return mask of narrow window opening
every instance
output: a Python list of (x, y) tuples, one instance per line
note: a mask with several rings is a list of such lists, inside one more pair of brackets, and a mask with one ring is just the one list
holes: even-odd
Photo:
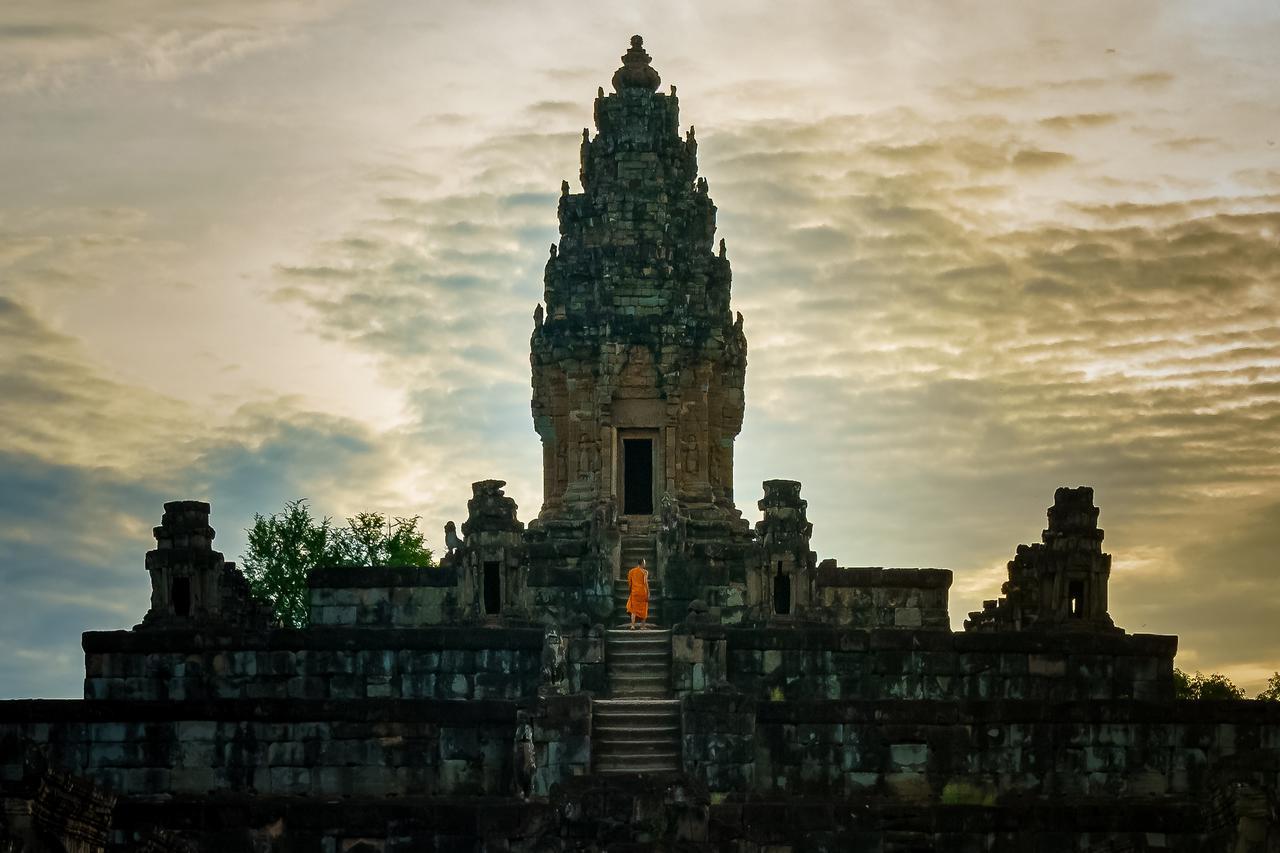
[(653, 515), (653, 440), (648, 438), (627, 439), (623, 440), (623, 465), (624, 515)]
[(176, 615), (186, 617), (191, 615), (191, 600), (190, 579), (186, 577), (173, 578), (171, 589), (171, 601)]
[(489, 615), (496, 615), (500, 613), (501, 607), (500, 561), (485, 561), (484, 565), (483, 592), (485, 613)]
[(1082, 580), (1069, 581), (1069, 612), (1072, 618), (1084, 618), (1084, 584)]
[(773, 600), (775, 615), (790, 615), (791, 609), (791, 577), (783, 573), (783, 562), (777, 561), (777, 573), (774, 579), (774, 591)]

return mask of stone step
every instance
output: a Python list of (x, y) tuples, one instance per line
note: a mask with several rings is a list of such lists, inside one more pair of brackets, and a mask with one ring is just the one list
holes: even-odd
[(680, 703), (675, 700), (629, 699), (593, 700), (592, 750), (596, 772), (611, 774), (635, 774), (673, 772), (679, 770), (681, 759), (681, 724), (679, 715)]
[[(629, 582), (625, 579), (614, 578), (614, 596), (629, 596)], [(662, 588), (662, 584), (660, 580), (655, 579), (651, 576), (649, 584), (651, 597), (661, 592)]]
[(635, 657), (615, 659), (609, 663), (608, 669), (610, 673), (643, 675), (660, 675), (665, 677), (669, 672), (669, 667), (665, 658), (643, 658)]
[(639, 639), (648, 638), (656, 643), (657, 638), (669, 640), (672, 632), (670, 628), (662, 629), (634, 630), (627, 628), (611, 628), (606, 631), (606, 639), (615, 642), (633, 642)]
[(666, 682), (655, 682), (651, 683), (630, 683), (626, 684), (610, 683), (610, 694), (616, 698), (660, 699), (669, 698), (671, 693), (669, 686)]
[[(669, 715), (657, 714), (626, 714), (600, 715), (598, 719), (593, 720), (593, 731), (596, 724), (608, 729), (630, 729), (641, 728), (662, 729), (673, 728), (680, 729), (680, 720), (678, 712)], [(623, 698), (608, 701), (634, 701)], [(667, 701), (653, 699), (645, 700), (639, 701)]]
[[(652, 660), (662, 663), (670, 656), (671, 650), (668, 642), (658, 643), (634, 642), (617, 641), (607, 646), (610, 654), (617, 655), (619, 660)], [(645, 633), (654, 633), (651, 629), (637, 629), (638, 634), (641, 630)]]
[(639, 687), (658, 686), (665, 687), (669, 685), (670, 678), (668, 672), (664, 670), (642, 669), (615, 671), (609, 671), (609, 683), (615, 687)]
[[(606, 642), (606, 650), (608, 655), (628, 660), (648, 660), (660, 657), (662, 661), (666, 661), (671, 655), (671, 647), (669, 635), (658, 641), (636, 640), (632, 641), (622, 640), (611, 640)], [(648, 628), (639, 628), (634, 631), (628, 628), (622, 630), (627, 633), (639, 634), (657, 634), (666, 633)]]
[(597, 757), (601, 759), (609, 759), (613, 761), (626, 760), (648, 761), (655, 760), (666, 760), (678, 762), (680, 757), (680, 750), (677, 742), (673, 740), (666, 740), (648, 744), (638, 748), (623, 748), (616, 745), (609, 745), (597, 752)]
[(664, 753), (625, 754), (611, 754), (597, 756), (596, 767), (598, 772), (636, 773), (673, 771), (678, 769), (681, 757), (679, 751), (671, 750)]
[(650, 754), (656, 752), (678, 752), (681, 739), (677, 731), (668, 731), (656, 732), (651, 735), (640, 734), (627, 737), (620, 734), (616, 736), (603, 736), (592, 731), (593, 749), (596, 755), (609, 755), (625, 753)]
[(674, 740), (680, 737), (680, 721), (673, 720), (665, 725), (651, 725), (646, 722), (638, 722), (634, 725), (619, 726), (615, 725), (607, 725), (591, 726), (591, 736), (606, 740), (627, 740), (643, 734), (648, 738), (668, 738)]
[(593, 715), (613, 716), (656, 715), (678, 717), (680, 713), (680, 700), (627, 700), (597, 699), (593, 701)]
[(641, 646), (651, 643), (655, 646), (664, 643), (671, 643), (671, 629), (667, 628), (611, 628), (604, 632), (605, 642), (621, 644), (619, 646)]
[(610, 650), (609, 668), (620, 667), (619, 671), (638, 671), (665, 672), (670, 670), (670, 653), (665, 649), (658, 651), (637, 651), (629, 649), (620, 650), (615, 648)]

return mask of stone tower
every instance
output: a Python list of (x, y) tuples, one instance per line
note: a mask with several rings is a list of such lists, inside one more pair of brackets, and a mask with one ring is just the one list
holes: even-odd
[(1048, 509), (1048, 527), (1042, 533), (1042, 542), (1018, 546), (1014, 559), (1008, 563), (1008, 580), (1002, 585), (1002, 598), (985, 601), (983, 610), (971, 613), (964, 626), (967, 631), (1081, 630), (1106, 633), (1119, 632), (1108, 612), (1108, 586), (1112, 556), (1102, 551), (1104, 531), (1098, 528), (1099, 509), (1094, 505), (1092, 487), (1056, 489), (1053, 506)]
[(733, 502), (733, 448), (743, 420), (746, 344), (741, 319), (730, 312), (730, 269), (723, 242), (714, 249), (715, 207), (698, 172), (693, 128), (681, 137), (675, 91), (657, 93), (660, 78), (637, 35), (612, 80), (614, 93), (599, 92), (594, 108), (596, 136), (583, 132), (579, 194), (563, 183), (559, 209), (560, 241), (552, 246), (545, 272), (545, 307), (538, 305), (531, 345), (533, 420), (543, 445), (544, 503), (536, 526), (579, 525), (596, 518), (589, 532), (605, 572), (616, 572), (621, 562), (649, 555), (664, 569), (676, 561), (675, 551), (690, 520), (701, 522), (703, 539), (730, 539), (749, 534)]

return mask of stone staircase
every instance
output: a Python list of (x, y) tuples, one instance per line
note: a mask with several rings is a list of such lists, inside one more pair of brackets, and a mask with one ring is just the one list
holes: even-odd
[(617, 628), (606, 631), (606, 663), (610, 697), (615, 698), (640, 699), (667, 699), (671, 691), (671, 630)]
[(642, 531), (624, 533), (621, 537), (621, 547), (619, 575), (624, 576), (629, 569), (639, 564), (641, 559), (645, 559), (651, 574), (656, 574), (656, 534), (646, 530)]
[(650, 613), (649, 620), (652, 621), (662, 597), (662, 583), (657, 577), (656, 554), (656, 535), (645, 528), (637, 532), (623, 533), (621, 540), (620, 565), (617, 578), (614, 583), (615, 616), (618, 623), (629, 623), (630, 617), (626, 610), (626, 604), (629, 594), (629, 588), (626, 578), (626, 573), (644, 558), (650, 573)]
[(681, 762), (681, 724), (678, 700), (626, 699), (593, 701), (592, 746), (596, 772), (610, 774), (656, 773), (679, 771)]
[(671, 772), (680, 769), (681, 731), (679, 701), (671, 699), (671, 632), (667, 630), (625, 629), (610, 629), (606, 635), (606, 660), (611, 698), (593, 701), (592, 746), (596, 769), (600, 773), (632, 773)]
[[(616, 579), (614, 583), (613, 595), (615, 604), (614, 616), (616, 625), (625, 625), (630, 623), (630, 615), (625, 608), (629, 595), (629, 585), (625, 579)], [(649, 583), (650, 597), (648, 622), (652, 623), (657, 616), (659, 604), (662, 597), (662, 584), (651, 573)]]

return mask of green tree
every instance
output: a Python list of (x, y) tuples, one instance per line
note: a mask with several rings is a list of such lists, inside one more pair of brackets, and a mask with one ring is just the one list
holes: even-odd
[(345, 551), (340, 562), (354, 565), (411, 566), (428, 567), (434, 565), (432, 551), (425, 547), (424, 536), (417, 528), (420, 517), (390, 519), (377, 512), (362, 512), (348, 519), (348, 527), (339, 530), (339, 539)]
[(1197, 670), (1193, 675), (1175, 667), (1174, 676), (1175, 697), (1180, 699), (1219, 700), (1244, 699), (1246, 694), (1228, 678), (1218, 673), (1203, 674)]
[(1280, 670), (1270, 677), (1265, 688), (1255, 697), (1259, 700), (1276, 702), (1280, 702)]
[(247, 530), (247, 550), (241, 557), (242, 566), (255, 596), (269, 603), (283, 625), (303, 628), (309, 621), (307, 575), (319, 566), (368, 565), (433, 566), (432, 553), (425, 545), (423, 535), (417, 528), (419, 517), (390, 519), (378, 513), (360, 513), (348, 519), (345, 527), (336, 526), (329, 517), (314, 518), (305, 498), (287, 502), (283, 511), (267, 516), (255, 513), (253, 526)]

